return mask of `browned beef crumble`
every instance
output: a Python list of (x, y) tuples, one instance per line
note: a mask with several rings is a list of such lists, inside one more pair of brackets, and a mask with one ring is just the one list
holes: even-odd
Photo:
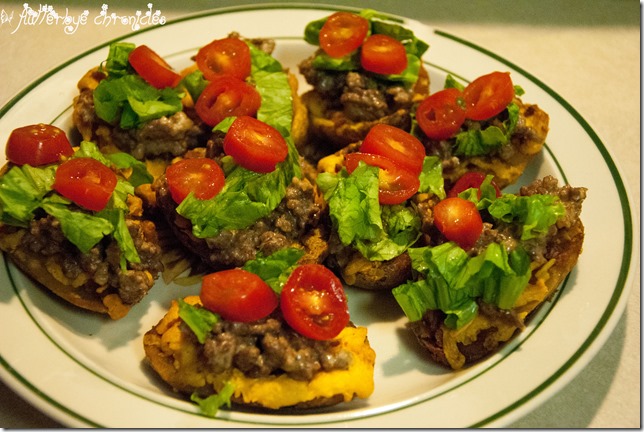
[(187, 248), (201, 257), (206, 264), (215, 269), (243, 266), (247, 261), (255, 258), (258, 252), (268, 255), (286, 247), (302, 245), (302, 240), (312, 228), (318, 225), (323, 211), (322, 205), (317, 201), (314, 185), (305, 176), (301, 179), (294, 178), (292, 183), (287, 187), (285, 196), (276, 209), (267, 216), (258, 220), (247, 228), (223, 230), (215, 236), (203, 239), (193, 236), (191, 222), (176, 212), (176, 205), (168, 191), (165, 177), (161, 177), (153, 184), (157, 194), (157, 202), (173, 231)]
[[(347, 351), (337, 349), (338, 341), (329, 340), (321, 341), (308, 338), (297, 333), (286, 324), (277, 312), (269, 317), (249, 323), (222, 321), (214, 325), (201, 350), (205, 363), (215, 373), (223, 372), (235, 367), (249, 377), (257, 378), (285, 374), (290, 378), (302, 381), (311, 380), (319, 371), (346, 370), (350, 366), (351, 356)], [(184, 324), (183, 331), (193, 333)]]
[(337, 72), (315, 69), (312, 65), (313, 56), (300, 63), (299, 70), (309, 84), (326, 100), (330, 103), (329, 108), (342, 111), (346, 118), (354, 122), (373, 121), (394, 113), (400, 109), (412, 109), (413, 89), (407, 89), (403, 86), (395, 85), (388, 85), (366, 74), (354, 71), (346, 72)]
[(140, 258), (141, 263), (128, 263), (127, 269), (121, 269), (121, 252), (115, 239), (106, 238), (84, 254), (63, 235), (60, 222), (52, 216), (47, 216), (31, 221), (29, 228), (21, 238), (21, 247), (33, 253), (43, 257), (43, 263), (50, 256), (62, 257), (62, 267), (63, 275), (72, 280), (84, 273), (88, 277), (89, 283), (99, 287), (104, 286), (116, 292), (125, 304), (135, 304), (145, 296), (154, 283), (146, 272), (155, 275), (163, 268), (160, 259), (161, 251), (157, 241), (156, 232), (153, 223), (125, 219)]

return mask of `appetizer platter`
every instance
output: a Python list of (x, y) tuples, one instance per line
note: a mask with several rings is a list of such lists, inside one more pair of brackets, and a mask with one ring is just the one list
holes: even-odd
[[(634, 260), (630, 204), (619, 173), (607, 149), (583, 118), (551, 89), (524, 70), (471, 43), (409, 19), (383, 15), (371, 10), (267, 6), (209, 11), (135, 33), (82, 54), (43, 77), (1, 109), (0, 136), (8, 140), (1, 188), (4, 194), (0, 309), (5, 331), (0, 337), (0, 377), (37, 407), (68, 426), (123, 427), (456, 427), (501, 426), (529, 411), (574, 377), (606, 340), (624, 308)], [(56, 126), (71, 141), (47, 161), (21, 160), (9, 136), (24, 125)], [(98, 204), (71, 191), (60, 173), (87, 161), (102, 164), (113, 190)], [(223, 41), (250, 50), (252, 60), (240, 79), (209, 75), (218, 65), (205, 49)], [(167, 111), (157, 116), (116, 90), (127, 81), (155, 86)], [(333, 51), (341, 44), (323, 41), (333, 20), (358, 20), (365, 32), (344, 52)], [(379, 97), (362, 79), (372, 73), (380, 76), (379, 92), (396, 96), (394, 105), (367, 112), (361, 102)], [(245, 110), (219, 116), (223, 99), (240, 81), (254, 84), (243, 92)], [(455, 94), (464, 106), (448, 105), (459, 117), (452, 130), (435, 132), (435, 114)], [(408, 161), (418, 184), (407, 194), (407, 183), (383, 183), (377, 169), (389, 173)], [(397, 156), (377, 145), (392, 139), (420, 145), (422, 156), (404, 154), (400, 162), (385, 165)], [(448, 203), (447, 213), (472, 207), (479, 220), (454, 234), (448, 216), (439, 216)], [(391, 34), (403, 41), (401, 67), (391, 68), (377, 57), (378, 49), (392, 49)], [(363, 98), (329, 92), (329, 78), (339, 71), (350, 87), (361, 87)], [(158, 138), (165, 125), (156, 125), (149, 142), (162, 142), (159, 153), (146, 140), (143, 124), (161, 118), (181, 126)], [(244, 155), (244, 141), (260, 135), (273, 137), (265, 154)], [(249, 304), (220, 295), (223, 286), (252, 291), (259, 298)], [(497, 108), (481, 102), (480, 83), (505, 95)], [(82, 257), (100, 242), (111, 262), (107, 267)], [(316, 321), (304, 312), (332, 302), (331, 309)], [(60, 229), (83, 254), (63, 252)], [(205, 181), (216, 184), (214, 196), (195, 198)], [(150, 59), (167, 74), (161, 78), (144, 73)], [(52, 237), (46, 242), (31, 239), (34, 223)], [(441, 294), (448, 284), (467, 293), (454, 299)], [(83, 227), (103, 223), (91, 245)], [(359, 66), (340, 62), (359, 49), (363, 54)], [(492, 158), (474, 148), (506, 146)], [(42, 266), (33, 265), (35, 249), (49, 255)], [(404, 220), (416, 220), (391, 236), (389, 229)], [(601, 253), (606, 240), (624, 254)], [(360, 181), (369, 186), (346, 201)], [(517, 216), (515, 201), (531, 216)], [(360, 233), (370, 223), (377, 234)], [(469, 170), (480, 176), (463, 182)], [(579, 164), (580, 152), (592, 175)], [(14, 197), (33, 197), (27, 205)], [(184, 93), (169, 92), (181, 84)], [(507, 249), (491, 247), (501, 240)]]

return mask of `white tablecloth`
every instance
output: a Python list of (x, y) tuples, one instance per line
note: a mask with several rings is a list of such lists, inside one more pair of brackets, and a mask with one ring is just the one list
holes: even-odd
[[(467, 0), (450, 1), (422, 0), (392, 1), (384, 0), (356, 1), (339, 0), (319, 2), (372, 8), (416, 19), (482, 46), (528, 71), (557, 92), (579, 111), (605, 143), (619, 166), (637, 213), (639, 209), (640, 182), (640, 4), (632, 0), (526, 0), (474, 2)], [(514, 427), (603, 428), (641, 426), (640, 395), (640, 291), (638, 266), (627, 309), (608, 341), (595, 357), (572, 381), (546, 402), (510, 426)], [(99, 27), (89, 23), (80, 26), (74, 34), (66, 36), (60, 27), (43, 25), (18, 27), (18, 22), (24, 1), (3, 0), (0, 5), (0, 106), (4, 105), (27, 85), (61, 63), (99, 44), (131, 31), (125, 26)], [(0, 428), (56, 427), (61, 425), (31, 406), (4, 384), (0, 382)], [(115, 2), (70, 0), (50, 3), (59, 13), (78, 17), (84, 9), (96, 15), (104, 4), (124, 15), (139, 10), (147, 11), (147, 2), (130, 0)], [(201, 10), (254, 2), (229, 0), (179, 2), (171, 0), (153, 2), (153, 7), (169, 19)], [(639, 212), (634, 217), (634, 225), (639, 229)], [(36, 9), (46, 4), (28, 3), (31, 8)]]

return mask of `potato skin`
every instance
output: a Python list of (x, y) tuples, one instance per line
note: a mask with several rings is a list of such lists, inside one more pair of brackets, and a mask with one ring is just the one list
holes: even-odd
[[(47, 256), (36, 253), (21, 241), (23, 236), (27, 233), (27, 229), (7, 226), (0, 226), (0, 250), (4, 251), (12, 262), (31, 278), (44, 287), (66, 301), (79, 308), (106, 315), (115, 320), (125, 317), (136, 303), (128, 303), (123, 301), (115, 289), (107, 284), (101, 285), (97, 283), (87, 274), (83, 272), (73, 279), (68, 278), (63, 272), (64, 258), (61, 254)], [(130, 223), (139, 227), (138, 231), (153, 244), (157, 244), (156, 229), (154, 223), (147, 220), (131, 220)], [(148, 287), (152, 286), (159, 273), (153, 264), (151, 268), (139, 271), (139, 277), (143, 278)], [(159, 254), (156, 259), (161, 259)]]
[[(308, 382), (295, 380), (284, 374), (258, 378), (246, 377), (238, 368), (220, 373), (212, 373), (200, 360), (201, 346), (193, 335), (181, 329), (181, 320), (178, 314), (178, 303), (173, 301), (169, 311), (155, 326), (144, 335), (143, 343), (146, 355), (146, 360), (154, 371), (177, 392), (188, 394), (195, 392), (206, 395), (220, 391), (226, 382), (231, 382), (235, 390), (232, 401), (239, 405), (265, 408), (272, 410), (287, 408), (301, 410), (333, 405), (356, 398), (367, 398), (373, 391), (373, 371), (375, 360), (375, 353), (369, 345), (365, 327), (347, 327), (338, 337), (343, 348), (352, 354), (352, 362), (348, 370), (336, 370), (329, 372), (319, 372)], [(201, 304), (197, 295), (184, 298), (188, 304)]]
[[(533, 269), (530, 282), (511, 310), (506, 313), (479, 301), (479, 313), (473, 321), (459, 330), (449, 329), (443, 323), (445, 316), (441, 311), (427, 311), (421, 320), (409, 324), (409, 328), (415, 335), (419, 342), (428, 352), (433, 361), (456, 370), (463, 368), (494, 353), (517, 333), (521, 331), (534, 313), (554, 295), (560, 285), (575, 266), (582, 251), (584, 236), (584, 226), (579, 216), (581, 202), (577, 202), (578, 208), (569, 207), (569, 211), (576, 213), (566, 219), (562, 226), (558, 227), (556, 235), (549, 239), (546, 245), (548, 260), (545, 264)], [(584, 198), (586, 188), (577, 188)], [(546, 178), (546, 182), (538, 181), (534, 184), (544, 184), (552, 179)]]

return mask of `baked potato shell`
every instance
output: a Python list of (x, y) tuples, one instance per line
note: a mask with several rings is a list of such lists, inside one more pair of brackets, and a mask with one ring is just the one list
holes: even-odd
[[(65, 276), (63, 269), (63, 257), (59, 255), (52, 255), (47, 257), (34, 253), (21, 243), (21, 239), (26, 233), (26, 229), (3, 226), (0, 230), (0, 250), (4, 251), (13, 263), (32, 279), (61, 298), (74, 305), (83, 309), (107, 315), (114, 320), (120, 319), (127, 315), (134, 305), (123, 302), (117, 293), (105, 286), (96, 284), (84, 273), (80, 273), (74, 280)], [(137, 221), (136, 223), (147, 225), (146, 231), (154, 231), (154, 223), (147, 221)], [(152, 284), (156, 276), (145, 270), (145, 275)]]
[(421, 320), (410, 324), (411, 329), (422, 346), (427, 349), (432, 360), (456, 370), (490, 355), (495, 352), (521, 330), (540, 306), (550, 299), (567, 276), (575, 266), (582, 251), (584, 236), (584, 225), (577, 216), (569, 227), (560, 228), (556, 236), (547, 243), (550, 258), (547, 262), (532, 269), (532, 278), (510, 312), (506, 314), (499, 313), (491, 314), (479, 313), (475, 319), (460, 329), (450, 329), (443, 324), (444, 314), (439, 311), (428, 311)]
[[(355, 398), (366, 398), (373, 392), (374, 386), (373, 376), (375, 359), (375, 353), (368, 343), (366, 327), (346, 327), (337, 338), (340, 342), (340, 348), (351, 353), (352, 359), (349, 369), (326, 372), (319, 372), (309, 381), (300, 381), (289, 378), (286, 374), (256, 378), (245, 376), (238, 368), (221, 373), (212, 373), (200, 360), (200, 345), (197, 340), (181, 330), (181, 321), (177, 302), (173, 301), (169, 310), (159, 323), (144, 335), (143, 343), (147, 361), (154, 371), (177, 392), (188, 394), (195, 392), (206, 395), (220, 392), (226, 382), (230, 382), (234, 388), (232, 402), (244, 406), (262, 407), (273, 410), (283, 408), (306, 409), (333, 405), (342, 402), (348, 402)], [(186, 302), (193, 305), (200, 304), (199, 296), (185, 297)]]

